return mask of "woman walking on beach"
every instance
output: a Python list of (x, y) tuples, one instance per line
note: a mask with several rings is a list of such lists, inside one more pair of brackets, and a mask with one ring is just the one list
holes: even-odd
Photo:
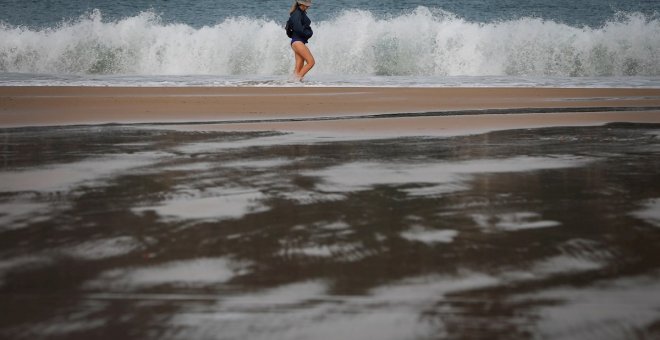
[(306, 45), (313, 34), (311, 27), (311, 21), (306, 14), (307, 9), (312, 5), (312, 0), (296, 0), (291, 8), (289, 21), (292, 29), (291, 42), (291, 47), (295, 56), (295, 64), (294, 75), (297, 81), (302, 81), (305, 76), (315, 64), (315, 59)]

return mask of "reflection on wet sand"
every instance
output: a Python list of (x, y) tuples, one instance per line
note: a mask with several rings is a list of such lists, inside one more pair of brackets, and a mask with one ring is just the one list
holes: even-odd
[(445, 138), (408, 138), (356, 140), (267, 133), (190, 132), (116, 126), (1, 130), (0, 190), (0, 337), (16, 339), (50, 338), (61, 339), (117, 338), (162, 339), (359, 339), (530, 338), (593, 339), (650, 338), (660, 337), (660, 227), (660, 125), (613, 124), (602, 127), (544, 128)]

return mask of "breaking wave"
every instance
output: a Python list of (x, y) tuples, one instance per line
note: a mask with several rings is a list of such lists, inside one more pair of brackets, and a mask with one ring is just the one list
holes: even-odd
[[(316, 75), (436, 76), (481, 76), (485, 75), (589, 77), (610, 76), (659, 76), (660, 69), (660, 19), (637, 13), (620, 14), (599, 28), (571, 26), (553, 21), (532, 18), (486, 23), (469, 22), (443, 10), (420, 7), (410, 13), (390, 18), (379, 18), (367, 11), (354, 10), (342, 12), (331, 20), (314, 23), (315, 35), (309, 45), (317, 60)], [(183, 24), (165, 23), (154, 12), (144, 12), (138, 15), (111, 22), (104, 21), (99, 10), (85, 17), (50, 28), (38, 30), (0, 23), (0, 71), (10, 73), (153, 75), (287, 75), (292, 69), (293, 57), (281, 22), (245, 17), (229, 18), (215, 25), (196, 28)]]

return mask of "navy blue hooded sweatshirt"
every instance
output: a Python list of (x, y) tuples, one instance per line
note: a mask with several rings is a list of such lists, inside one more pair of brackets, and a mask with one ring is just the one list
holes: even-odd
[(290, 19), (293, 29), (293, 34), (291, 38), (297, 40), (303, 41), (306, 44), (313, 34), (311, 27), (311, 21), (308, 17), (304, 11), (302, 11), (298, 6), (295, 11), (290, 14)]

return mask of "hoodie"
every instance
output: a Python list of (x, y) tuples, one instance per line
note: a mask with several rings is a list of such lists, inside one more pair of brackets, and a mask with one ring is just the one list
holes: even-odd
[(291, 38), (302, 41), (306, 44), (313, 34), (311, 27), (311, 21), (306, 14), (306, 13), (299, 8), (297, 8), (294, 12), (290, 14), (290, 19), (292, 26), (293, 30), (293, 34)]

